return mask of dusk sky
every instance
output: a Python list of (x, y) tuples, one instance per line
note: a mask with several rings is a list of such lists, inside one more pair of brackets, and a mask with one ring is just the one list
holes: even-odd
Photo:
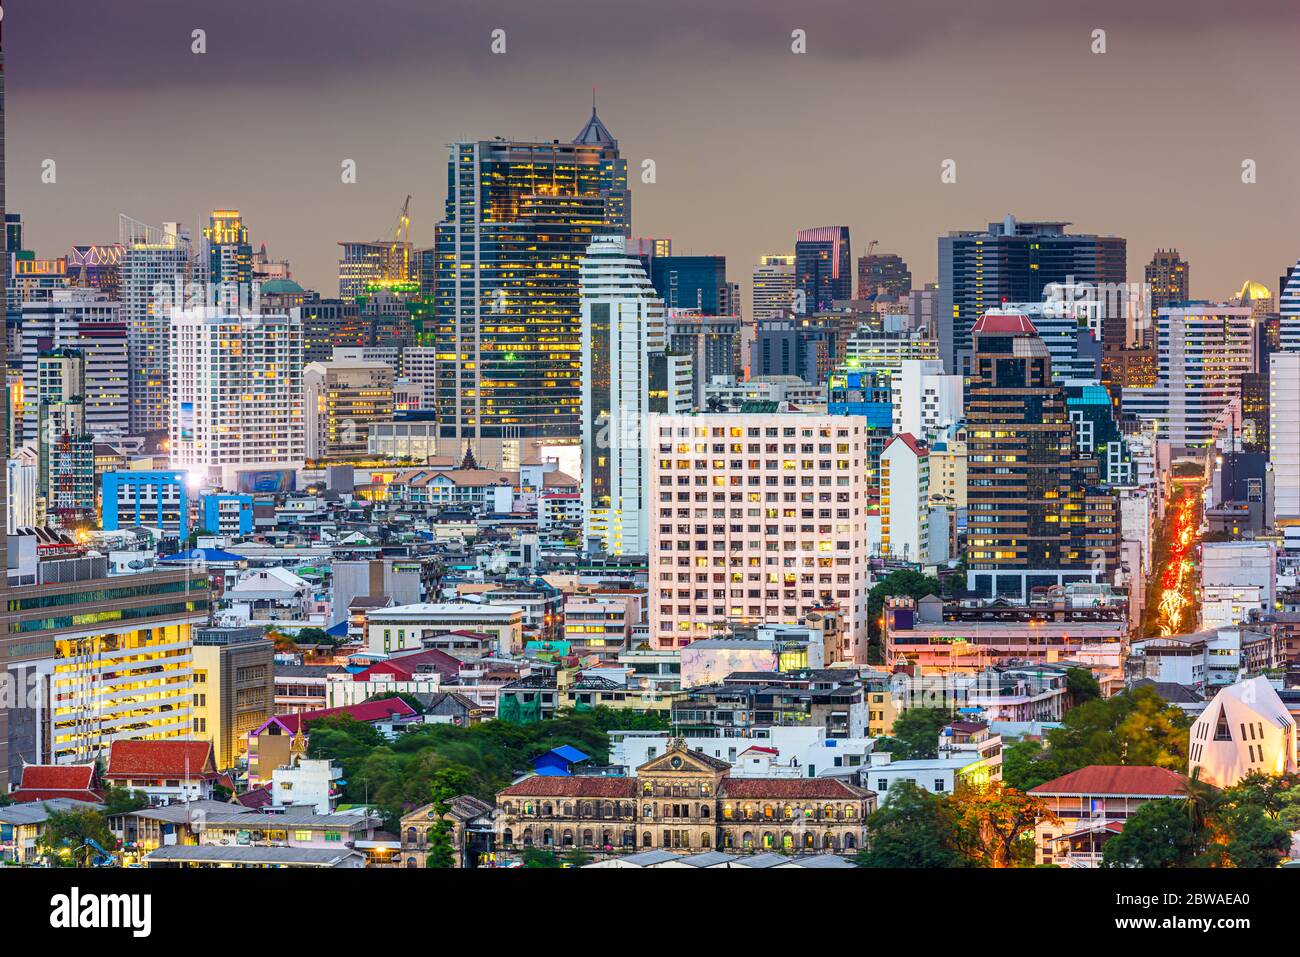
[[(274, 258), (287, 258), (302, 285), (336, 295), (337, 240), (389, 237), (405, 194), (412, 194), (412, 242), (430, 246), (444, 196), (448, 142), (461, 138), (572, 138), (586, 121), (595, 85), (601, 114), (628, 158), (636, 236), (670, 236), (678, 253), (724, 253), (732, 279), (745, 282), (758, 255), (792, 250), (796, 228), (841, 223), (851, 226), (855, 258), (873, 238), (909, 261), (917, 284), (935, 279), (936, 237), (952, 229), (978, 227), (1005, 215), (1073, 221), (1075, 230), (1126, 236), (1131, 281), (1157, 246), (1176, 246), (1190, 262), (1194, 297), (1227, 297), (1248, 277), (1275, 289), (1279, 273), (1300, 255), (1300, 124), (1295, 123), (1300, 5), (1293, 0), (1051, 3), (1030, 0), (879, 3), (701, 0), (625, 2), (487, 0), (473, 4), (408, 0), (112, 0), (41, 0), (5, 4), (9, 210), (22, 213), (38, 255), (61, 256), (72, 243), (114, 241), (119, 211), (148, 222), (179, 219), (197, 232), (213, 207), (235, 207)], [(506, 54), (488, 51), (493, 28), (506, 30)], [(340, 163), (356, 160), (358, 183), (340, 183)], [(207, 54), (191, 53), (193, 29), (207, 30)], [(644, 158), (657, 162), (657, 183), (639, 182)], [(789, 51), (796, 27), (807, 31), (807, 54)], [(40, 182), (45, 157), (57, 161), (57, 183)], [(1091, 31), (1105, 29), (1107, 53), (1091, 53)], [(955, 159), (957, 183), (941, 184), (940, 164)], [(1258, 183), (1242, 184), (1241, 162), (1257, 162)]]

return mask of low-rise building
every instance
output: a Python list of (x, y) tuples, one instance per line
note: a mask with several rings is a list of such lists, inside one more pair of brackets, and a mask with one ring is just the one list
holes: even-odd
[(113, 742), (103, 780), (112, 785), (144, 793), (153, 804), (164, 804), (176, 801), (210, 800), (220, 776), (215, 763), (213, 744), (208, 741), (178, 740), (122, 740)]
[(1232, 787), (1250, 773), (1277, 775), (1296, 771), (1297, 766), (1297, 739), (1296, 722), (1270, 682), (1265, 677), (1255, 677), (1221, 688), (1191, 727), (1188, 760), (1189, 774), (1220, 788)]

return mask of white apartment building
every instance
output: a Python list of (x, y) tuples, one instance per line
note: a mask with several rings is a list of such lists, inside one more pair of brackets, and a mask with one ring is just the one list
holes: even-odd
[(651, 412), (680, 413), (690, 410), (692, 385), (688, 358), (668, 355), (664, 321), (664, 307), (638, 258), (626, 254), (623, 236), (595, 237), (580, 263), (582, 362), (582, 426), (583, 474), (582, 491), (586, 538), (598, 538), (609, 554), (641, 555), (648, 550), (648, 521), (646, 500), (649, 451), (643, 428)]
[[(1300, 288), (1295, 288), (1297, 313), (1292, 321), (1297, 325), (1295, 351), (1279, 352), (1269, 356), (1270, 374), (1269, 407), (1270, 412), (1269, 449), (1274, 486), (1273, 502), (1275, 527), (1300, 525)], [(1287, 288), (1300, 281), (1299, 269)]]
[(380, 422), (392, 422), (394, 406), (394, 367), (385, 362), (347, 359), (335, 359), (328, 362), (309, 362), (302, 371), (305, 456), (312, 460), (366, 456), (369, 451), (368, 443), (371, 427)]
[(651, 640), (656, 648), (681, 648), (732, 623), (800, 622), (808, 611), (834, 603), (844, 617), (843, 660), (865, 661), (867, 646), (867, 594), (869, 590), (867, 508), (867, 422), (865, 417), (787, 413), (769, 414), (720, 413), (689, 416), (650, 416), (650, 559)]
[(129, 429), (128, 400), (128, 344), (127, 327), (120, 314), (120, 304), (93, 290), (79, 288), (55, 289), (44, 301), (23, 303), (21, 309), (23, 427), (21, 440), (31, 441), (37, 438), (39, 393), (38, 355), (48, 351), (71, 349), (81, 353), (84, 363), (84, 399), (87, 430), (97, 438), (125, 435)]
[(1202, 546), (1201, 581), (1201, 627), (1207, 629), (1232, 626), (1248, 621), (1252, 611), (1264, 612), (1272, 608), (1276, 599), (1276, 571), (1277, 547), (1272, 541), (1250, 541), (1204, 542)]
[(226, 488), (236, 488), (238, 472), (298, 468), (305, 464), (302, 381), (303, 338), (301, 321), (282, 314), (234, 314), (208, 307), (173, 311), (171, 333), (171, 391), (170, 432), (172, 468), (193, 470)]
[(420, 650), (426, 647), (421, 640), (449, 632), (466, 631), (487, 635), (496, 646), (496, 651), (505, 657), (522, 649), (523, 608), (513, 605), (500, 605), (477, 602), (452, 602), (448, 603), (420, 603), (370, 610), (367, 614), (366, 636), (368, 652), (387, 654), (405, 650)]
[(1215, 422), (1231, 402), (1240, 397), (1241, 377), (1255, 367), (1254, 330), (1249, 308), (1206, 303), (1187, 304), (1158, 310), (1158, 381), (1154, 388), (1124, 388), (1122, 398), (1124, 412), (1156, 424), (1159, 438), (1166, 439), (1174, 448), (1203, 448), (1213, 443)]
[(951, 426), (960, 422), (963, 416), (963, 379), (960, 375), (944, 375), (942, 361), (907, 359), (902, 361), (898, 369), (890, 378), (890, 389), (893, 414), (892, 428), (895, 435), (908, 433), (928, 443)]
[(793, 300), (796, 283), (796, 267), (794, 254), (762, 255), (752, 275), (752, 317), (755, 322), (771, 318), (778, 318), (782, 313), (793, 309)]
[(120, 220), (120, 239), (124, 247), (120, 268), (121, 317), (127, 324), (130, 367), (130, 433), (169, 428), (169, 358), (172, 341), (168, 331), (170, 310), (196, 277), (189, 234), (179, 223), (164, 223), (161, 229), (140, 223), (123, 216)]
[(911, 434), (900, 434), (890, 439), (881, 454), (880, 486), (881, 552), (888, 557), (924, 565), (929, 561), (929, 507), (930, 473), (928, 449)]
[(883, 331), (862, 328), (849, 337), (845, 345), (844, 368), (881, 371), (891, 375), (900, 369), (905, 360), (939, 360), (938, 341), (929, 337), (922, 331), (897, 332)]

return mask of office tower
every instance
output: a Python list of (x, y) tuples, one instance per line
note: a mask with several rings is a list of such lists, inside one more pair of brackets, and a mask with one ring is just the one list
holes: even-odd
[(98, 439), (124, 435), (129, 432), (129, 403), (128, 329), (121, 319), (119, 303), (92, 289), (60, 289), (50, 301), (25, 304), (22, 310), (22, 441), (33, 441), (37, 436), (37, 407), (39, 400), (37, 384), (37, 359), (40, 354), (63, 350), (75, 350), (84, 362), (84, 399), (87, 431)]
[(790, 413), (722, 413), (650, 417), (650, 598), (651, 644), (658, 649), (680, 648), (731, 626), (769, 622), (800, 623), (809, 612), (836, 607), (845, 627), (836, 659), (865, 662), (867, 649), (867, 599), (869, 588), (865, 435), (868, 423), (861, 417)]
[(767, 255), (761, 257), (752, 277), (752, 317), (755, 322), (777, 317), (793, 309), (793, 297), (795, 286), (795, 257), (791, 255)]
[(887, 376), (897, 371), (905, 360), (930, 360), (939, 358), (939, 345), (937, 341), (918, 331), (906, 332), (888, 332), (863, 326), (846, 341), (841, 367), (848, 370), (880, 372)]
[(715, 375), (737, 376), (741, 366), (742, 324), (736, 316), (705, 316), (694, 310), (668, 310), (666, 322), (669, 348), (673, 353), (687, 356), (690, 361), (692, 385), (692, 403), (697, 408), (703, 408), (705, 403), (704, 388)]
[(1074, 379), (1062, 380), (1053, 373), (1053, 377), (1062, 385), (1066, 398), (1067, 411), (1074, 429), (1076, 454), (1091, 457), (1096, 461), (1100, 483), (1112, 486), (1133, 484), (1135, 477), (1134, 466), (1127, 442), (1120, 429), (1115, 404), (1109, 391), (1096, 379)]
[(924, 565), (929, 561), (929, 498), (930, 476), (928, 447), (913, 434), (903, 433), (892, 436), (880, 454), (880, 493), (881, 554), (887, 558)]
[(897, 371), (888, 377), (892, 414), (891, 425), (895, 435), (909, 434), (927, 444), (949, 427), (961, 421), (963, 416), (963, 377), (944, 374), (942, 362), (936, 359), (926, 360), (903, 360)]
[(650, 280), (668, 309), (685, 309), (696, 310), (706, 315), (735, 315), (722, 307), (731, 298), (726, 279), (726, 258), (720, 255), (680, 256), (654, 256), (650, 263)]
[(1242, 376), (1256, 369), (1256, 344), (1249, 307), (1198, 302), (1160, 308), (1157, 318), (1158, 377), (1154, 387), (1123, 389), (1122, 406), (1125, 414), (1156, 423), (1158, 435), (1179, 449), (1201, 448), (1212, 444), (1223, 424), (1219, 419), (1240, 396)]
[(645, 555), (649, 545), (647, 502), (649, 471), (649, 448), (643, 431), (649, 413), (686, 413), (692, 408), (689, 357), (668, 352), (664, 319), (664, 305), (636, 256), (627, 255), (622, 236), (594, 238), (581, 262), (583, 510), (585, 539), (597, 538), (608, 554)]
[(35, 400), (38, 439), (39, 487), (46, 500), (48, 514), (61, 526), (71, 529), (93, 516), (95, 501), (94, 443), (86, 425), (84, 359), (78, 351), (64, 349), (39, 354), (36, 361)]
[(1241, 452), (1268, 454), (1270, 441), (1270, 388), (1271, 360), (1266, 370), (1249, 372), (1242, 376), (1240, 397), (1241, 405)]
[(1300, 525), (1300, 351), (1288, 351), (1273, 354), (1269, 371), (1269, 456), (1274, 478), (1274, 523), (1276, 527)]
[(1006, 303), (1000, 311), (1015, 311), (1027, 316), (1046, 345), (1051, 356), (1054, 379), (1059, 383), (1077, 379), (1100, 380), (1103, 368), (1103, 346), (1096, 336), (1101, 327), (1101, 309), (1093, 302), (1045, 302), (1041, 303)]
[(388, 363), (359, 360), (336, 360), (308, 363), (303, 370), (303, 402), (306, 458), (310, 460), (361, 458), (367, 457), (369, 437), (373, 423), (392, 421), (394, 409), (394, 370)]
[(832, 309), (835, 301), (852, 300), (852, 275), (850, 261), (850, 235), (848, 226), (823, 226), (798, 231), (795, 245), (796, 291), (796, 312), (807, 315)]
[(158, 229), (121, 215), (119, 219), (120, 241), (123, 251), (120, 269), (121, 283), (121, 318), (127, 324), (130, 368), (129, 399), (130, 403), (129, 424), (133, 434), (167, 429), (169, 421), (169, 317), (171, 308), (184, 301), (191, 282), (198, 279), (188, 234), (176, 223), (165, 223)]
[(362, 319), (358, 304), (340, 299), (315, 299), (304, 302), (302, 306), (290, 310), (290, 315), (303, 325), (304, 362), (329, 362), (336, 347), (366, 347), (374, 345), (373, 327), (370, 321)]
[(858, 298), (862, 300), (872, 299), (881, 293), (901, 299), (906, 298), (911, 291), (912, 276), (907, 264), (899, 255), (891, 253), (869, 253), (858, 258)]
[(1053, 380), (1050, 354), (1026, 315), (1010, 312), (989, 312), (972, 327), (973, 370), (965, 407), (967, 439), (968, 588), (984, 598), (1003, 597), (1026, 602), (1033, 588), (1079, 581), (1106, 581), (1113, 576), (1118, 558), (1117, 511), (1114, 496), (1099, 489), (1095, 459), (1078, 457), (1064, 390)]
[(120, 294), (120, 269), (124, 249), (119, 243), (103, 244), (73, 245), (67, 257), (67, 268), (70, 279), (76, 286), (101, 292), (110, 299), (117, 300)]
[(339, 260), (339, 298), (348, 303), (356, 302), (373, 294), (380, 289), (386, 289), (407, 298), (418, 293), (420, 280), (413, 280), (411, 247), (409, 243), (398, 241), (341, 242), (342, 254)]
[(172, 467), (201, 473), (202, 479), (235, 491), (240, 473), (301, 468), (305, 455), (302, 398), (302, 323), (286, 315), (233, 314), (214, 307), (173, 311), (171, 318), (172, 341), (170, 446)]
[(445, 214), (435, 233), (438, 263), (436, 320), (430, 332), (442, 355), (436, 396), (441, 438), (454, 448), (476, 445), (481, 461), (499, 460), (506, 446), (537, 438), (577, 438), (581, 433), (581, 326), (578, 263), (594, 236), (604, 234), (630, 235), (630, 192), (618, 144), (594, 112), (573, 142), (462, 141), (451, 146)]
[(1280, 286), (1279, 303), (1280, 318), (1278, 344), (1282, 351), (1300, 351), (1300, 261), (1296, 266), (1289, 269)]
[(1151, 260), (1145, 267), (1144, 276), (1148, 289), (1150, 311), (1136, 345), (1154, 346), (1159, 309), (1172, 304), (1190, 301), (1189, 266), (1176, 249), (1157, 249)]
[(229, 309), (252, 306), (253, 250), (249, 240), (249, 233), (238, 210), (214, 210), (203, 233), (208, 253), (208, 281), (219, 288), (220, 306)]
[(1128, 319), (1120, 293), (1126, 280), (1126, 242), (1123, 238), (1066, 234), (1067, 222), (1019, 222), (1010, 214), (1001, 222), (989, 223), (986, 230), (952, 232), (938, 240), (938, 297), (936, 310), (941, 356), (949, 373), (968, 374), (972, 325), (986, 312), (1007, 303), (1040, 302), (1048, 285), (1083, 287), (1107, 306), (1102, 321), (1102, 342), (1124, 342)]

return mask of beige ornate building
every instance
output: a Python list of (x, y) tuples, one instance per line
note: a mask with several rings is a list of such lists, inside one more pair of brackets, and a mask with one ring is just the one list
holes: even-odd
[(635, 777), (528, 777), (497, 794), (496, 847), (501, 854), (517, 853), (527, 846), (563, 851), (577, 846), (594, 856), (659, 848), (689, 853), (719, 848), (741, 851), (837, 852), (853, 854), (863, 846), (865, 818), (876, 808), (876, 794), (836, 778), (731, 778), (729, 763), (688, 749), (679, 738), (664, 753), (637, 768)]

